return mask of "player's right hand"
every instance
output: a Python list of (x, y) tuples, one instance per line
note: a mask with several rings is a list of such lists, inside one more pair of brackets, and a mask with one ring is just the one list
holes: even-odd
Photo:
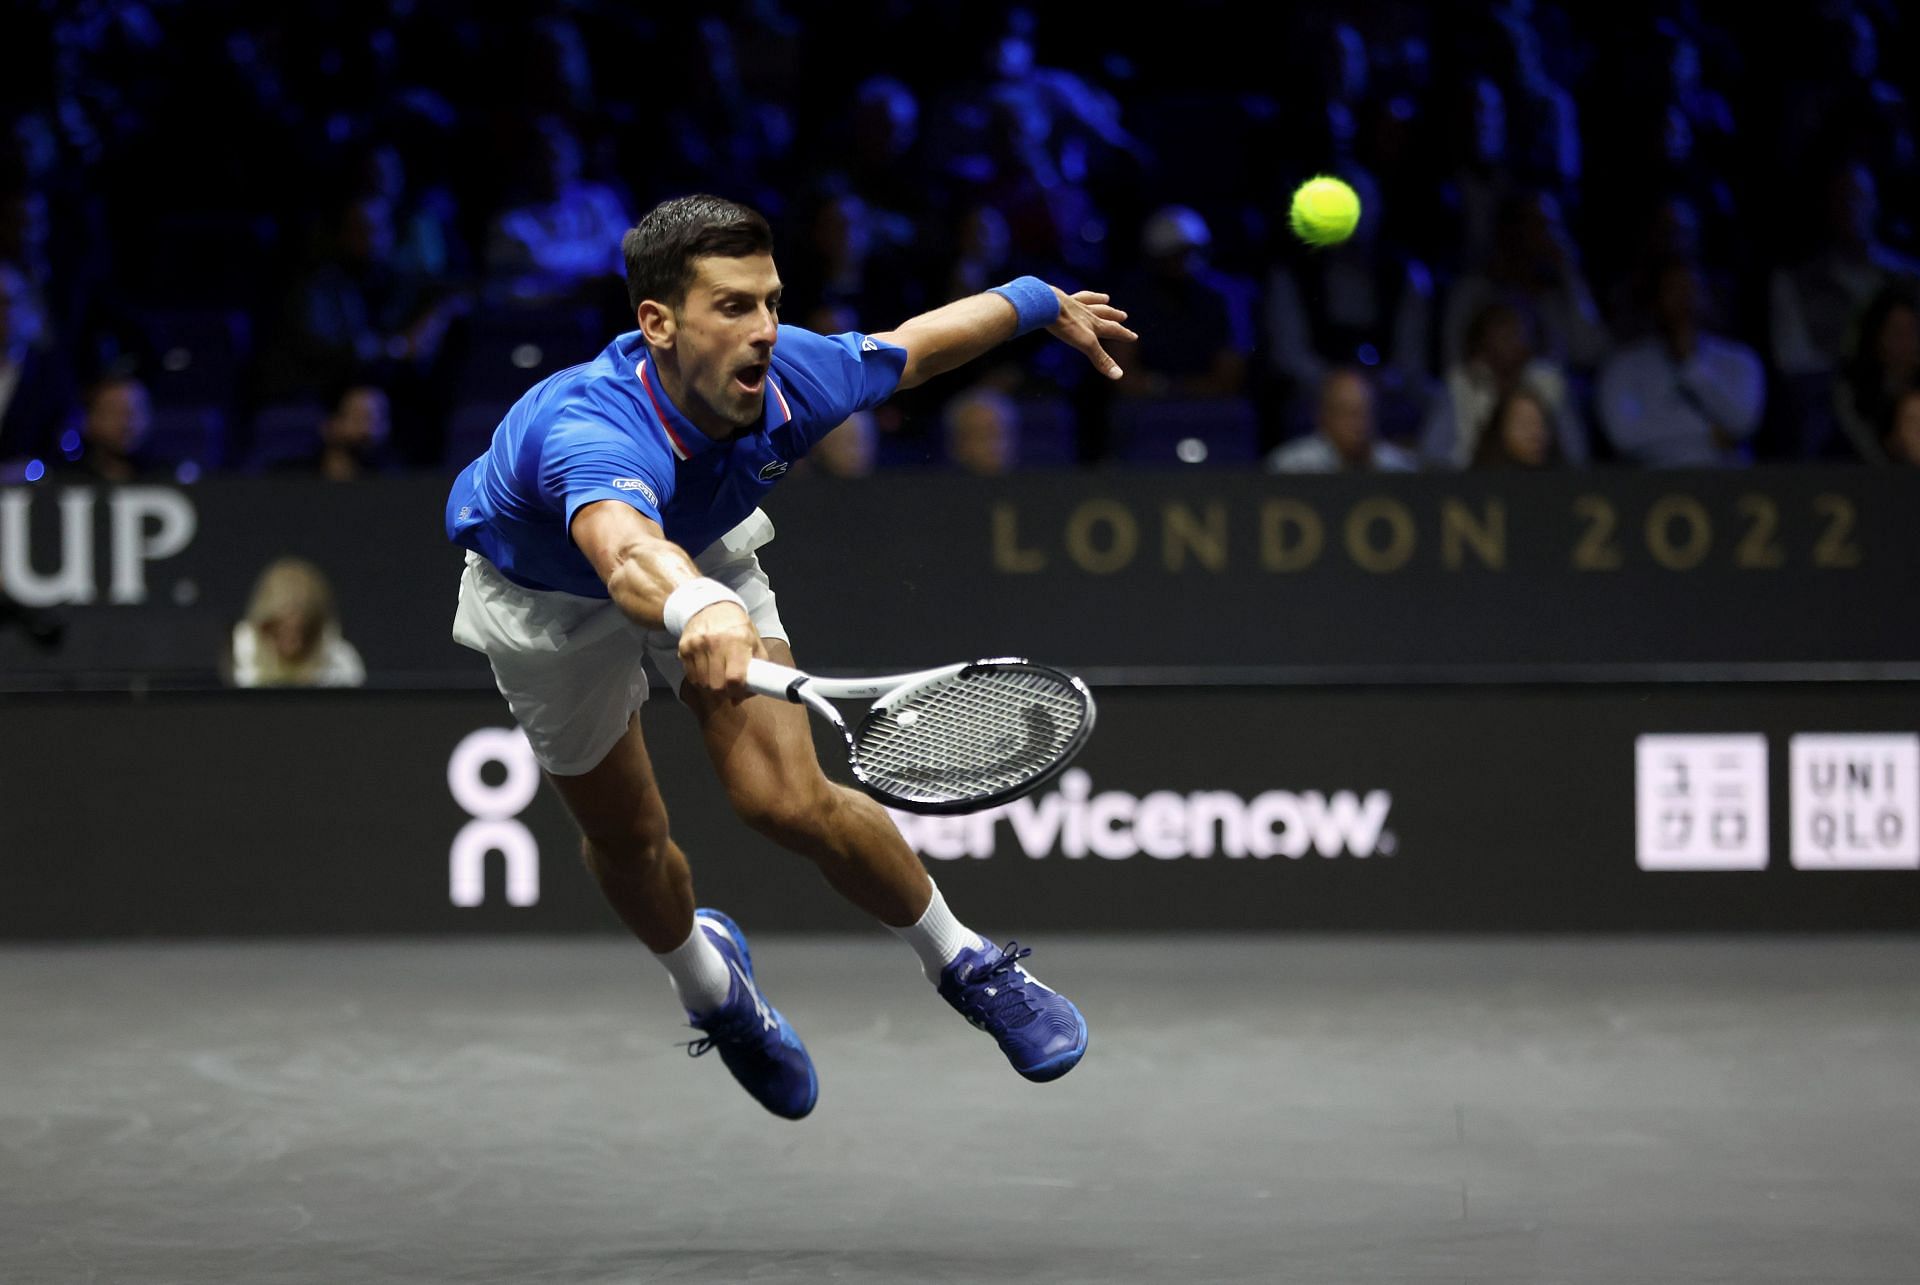
[(1060, 315), (1047, 329), (1051, 334), (1081, 351), (1101, 374), (1110, 379), (1120, 379), (1123, 373), (1117, 362), (1102, 346), (1102, 340), (1138, 341), (1138, 335), (1123, 324), (1129, 314), (1112, 306), (1108, 294), (1084, 290), (1071, 295), (1053, 287), (1060, 304)]
[(677, 646), (688, 684), (699, 690), (738, 702), (753, 694), (746, 684), (747, 662), (755, 656), (760, 639), (745, 609), (731, 602), (717, 602), (699, 611), (687, 623)]

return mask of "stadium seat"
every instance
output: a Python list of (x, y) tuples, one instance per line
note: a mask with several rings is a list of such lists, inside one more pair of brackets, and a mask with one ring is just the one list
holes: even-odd
[(311, 455), (319, 449), (319, 434), (327, 413), (324, 407), (315, 402), (293, 402), (267, 405), (254, 417), (252, 446), (248, 454), (247, 469), (254, 472), (266, 471)]
[(208, 405), (181, 407), (155, 406), (151, 412), (148, 434), (140, 452), (141, 457), (152, 464), (175, 468), (190, 464), (202, 472), (220, 467), (225, 461), (225, 439), (226, 417), (220, 408)]

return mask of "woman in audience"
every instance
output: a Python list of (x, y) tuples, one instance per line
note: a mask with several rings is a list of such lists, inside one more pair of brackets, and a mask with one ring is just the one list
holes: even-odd
[(277, 686), (314, 687), (360, 687), (366, 682), (365, 666), (356, 648), (342, 637), (331, 586), (318, 567), (303, 559), (285, 556), (268, 565), (257, 582), (244, 619), (234, 629), (227, 673), (231, 685), (246, 688)]
[(1497, 404), (1479, 433), (1472, 463), (1474, 469), (1544, 469), (1556, 467), (1562, 462), (1559, 441), (1551, 425), (1551, 410), (1539, 394), (1524, 386), (1512, 390)]

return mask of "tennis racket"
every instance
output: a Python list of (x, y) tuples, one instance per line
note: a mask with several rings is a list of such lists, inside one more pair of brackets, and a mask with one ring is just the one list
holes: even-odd
[[(853, 775), (867, 792), (888, 805), (916, 813), (943, 814), (973, 811), (1015, 799), (1056, 777), (1082, 748), (1095, 724), (1095, 701), (1079, 678), (1015, 657), (967, 662), (892, 676), (848, 679), (823, 678), (761, 659), (750, 660), (746, 683), (756, 693), (804, 705), (843, 734)], [(831, 700), (871, 699), (871, 708), (853, 730)]]

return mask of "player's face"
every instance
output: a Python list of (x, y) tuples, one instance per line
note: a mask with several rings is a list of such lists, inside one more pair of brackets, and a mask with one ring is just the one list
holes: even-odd
[(770, 254), (739, 258), (706, 257), (696, 262), (696, 277), (677, 316), (675, 347), (681, 379), (687, 392), (718, 420), (735, 429), (757, 424), (763, 416), (767, 373), (777, 336), (782, 285)]

